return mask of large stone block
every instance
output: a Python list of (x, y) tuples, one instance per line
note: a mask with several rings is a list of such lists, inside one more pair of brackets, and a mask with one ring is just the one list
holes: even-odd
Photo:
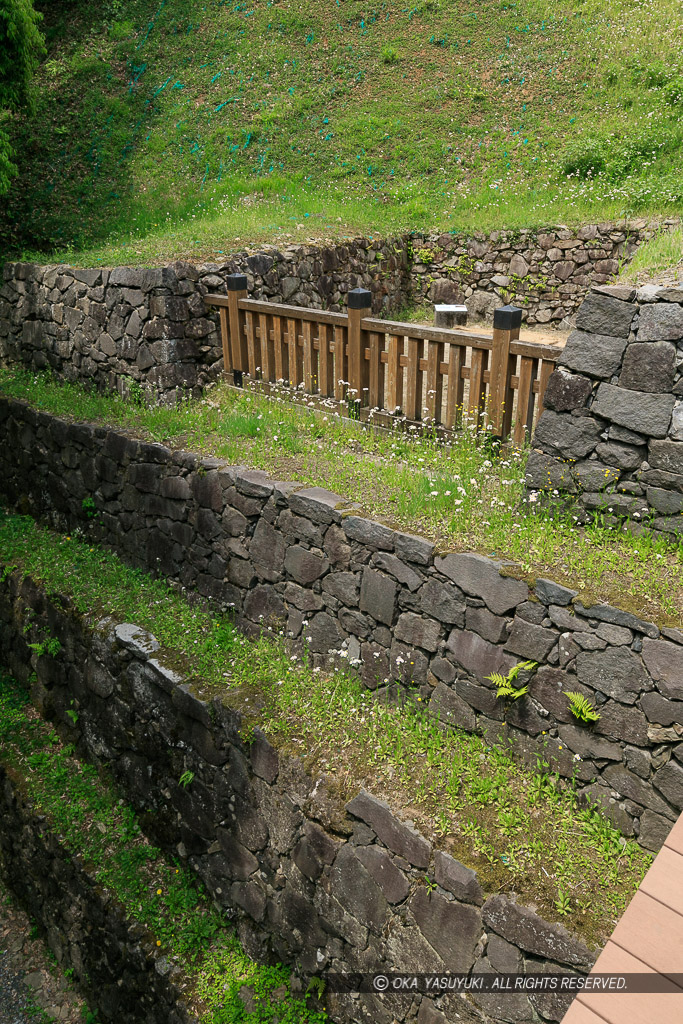
[(590, 969), (594, 964), (595, 956), (584, 943), (574, 937), (563, 926), (556, 924), (549, 924), (528, 908), (518, 906), (506, 896), (498, 894), (489, 898), (483, 906), (482, 917), (485, 926), (511, 943), (526, 952), (558, 962), (583, 969)]
[(388, 625), (392, 624), (395, 612), (397, 588), (396, 583), (390, 578), (382, 573), (366, 568), (363, 573), (360, 595), (360, 609), (369, 613), (378, 621)]
[(637, 310), (635, 305), (595, 291), (591, 291), (587, 295), (577, 315), (576, 322), (577, 329), (596, 334), (628, 338), (633, 318)]
[(683, 767), (674, 761), (669, 761), (667, 764), (656, 772), (653, 779), (654, 786), (658, 789), (671, 804), (679, 810), (683, 810)]
[(417, 868), (423, 870), (428, 867), (431, 853), (431, 846), (414, 828), (412, 823), (399, 821), (392, 812), (388, 804), (376, 798), (363, 789), (359, 795), (346, 804), (346, 810), (354, 816), (366, 822), (374, 831), (382, 843), (395, 854), (402, 857)]
[(648, 461), (652, 469), (666, 472), (672, 474), (683, 476), (683, 443), (673, 440), (650, 440), (648, 448)]
[[(573, 417), (567, 414), (556, 413), (550, 410), (545, 410), (539, 420), (534, 435), (533, 444), (542, 448), (546, 452), (567, 459), (582, 459), (594, 450), (598, 442), (601, 429), (599, 424), (593, 417)], [(600, 388), (607, 386), (601, 383)], [(596, 411), (594, 402), (593, 411)]]
[(511, 633), (505, 645), (506, 649), (525, 659), (540, 662), (544, 661), (558, 639), (558, 634), (554, 631), (516, 616), (513, 621)]
[(555, 489), (561, 492), (575, 493), (577, 489), (576, 482), (573, 475), (571, 461), (563, 461), (532, 449), (528, 456), (525, 474), (525, 479), (527, 487), (532, 490), (544, 490)]
[(454, 660), (470, 674), (481, 680), (496, 672), (506, 674), (516, 663), (517, 659), (513, 656), (504, 652), (500, 646), (488, 643), (477, 634), (464, 630), (454, 629), (451, 634), (447, 646)]
[(528, 587), (526, 583), (510, 577), (502, 576), (500, 571), (505, 565), (477, 554), (457, 554), (453, 553), (435, 560), (435, 566), (438, 571), (453, 581), (466, 594), (483, 599), (490, 610), (497, 615), (504, 614), (528, 598)]
[(585, 406), (592, 392), (592, 383), (587, 377), (570, 373), (560, 367), (553, 372), (549, 379), (544, 396), (544, 407), (559, 413), (571, 411)]
[(638, 391), (655, 393), (669, 392), (673, 389), (676, 361), (676, 348), (671, 344), (664, 341), (652, 344), (638, 343), (630, 344), (626, 350), (619, 380), (619, 386)]
[(644, 638), (642, 656), (648, 670), (654, 679), (658, 690), (666, 697), (673, 700), (683, 700), (683, 646), (667, 641)]
[(476, 717), (471, 707), (453, 689), (440, 681), (435, 688), (429, 703), (429, 712), (439, 719), (442, 723), (470, 731), (474, 731), (476, 727)]
[(576, 658), (577, 674), (580, 682), (586, 686), (606, 694), (625, 704), (633, 704), (643, 692), (653, 689), (653, 684), (637, 655), (625, 648), (620, 647), (597, 651), (582, 651)]
[(619, 371), (628, 339), (623, 336), (619, 337), (597, 334), (590, 334), (577, 329), (570, 334), (565, 347), (558, 359), (560, 365), (576, 372), (604, 380), (608, 379)]
[(468, 868), (451, 856), (443, 851), (436, 851), (434, 865), (436, 883), (451, 893), (459, 900), (481, 906), (483, 902), (483, 893), (476, 874), (472, 869)]
[(638, 777), (621, 764), (615, 764), (607, 767), (604, 771), (603, 776), (608, 785), (614, 789), (618, 794), (631, 800), (644, 807), (648, 808), (673, 820), (676, 816), (666, 802), (654, 792), (651, 785)]
[(287, 572), (300, 584), (309, 585), (325, 573), (329, 564), (326, 558), (322, 553), (318, 553), (298, 545), (288, 547), (284, 560), (284, 566)]
[(418, 647), (433, 653), (437, 648), (441, 632), (438, 622), (411, 612), (405, 612), (400, 615), (394, 631), (395, 637), (411, 646)]
[(638, 338), (639, 342), (660, 341), (677, 341), (683, 338), (683, 308), (676, 304), (657, 303), (641, 307), (638, 328)]
[(626, 471), (637, 469), (645, 458), (646, 449), (642, 445), (637, 447), (610, 442), (597, 444), (595, 452), (605, 464)]
[(445, 584), (435, 580), (428, 580), (418, 594), (421, 604), (422, 611), (427, 615), (435, 618), (441, 622), (452, 625), (464, 626), (465, 616), (465, 602), (462, 590), (451, 584)]
[(473, 965), (475, 947), (481, 933), (481, 912), (473, 906), (449, 901), (436, 892), (428, 892), (426, 887), (420, 886), (410, 900), (409, 906), (424, 937), (454, 972), (468, 972)]
[(623, 388), (603, 383), (599, 387), (591, 410), (594, 415), (602, 417), (614, 423), (650, 437), (664, 438), (668, 432), (675, 400), (673, 394), (652, 394)]

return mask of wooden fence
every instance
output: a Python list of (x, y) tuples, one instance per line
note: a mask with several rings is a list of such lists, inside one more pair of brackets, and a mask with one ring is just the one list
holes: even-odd
[(485, 413), (493, 436), (509, 437), (520, 445), (531, 433), (535, 418), (542, 411), (543, 395), (559, 351), (554, 345), (520, 342), (521, 310), (508, 306), (495, 310), (493, 332), (488, 334), (394, 322), (368, 316), (371, 293), (359, 288), (348, 293), (348, 313), (336, 313), (248, 299), (245, 275), (228, 276), (228, 295), (207, 295), (204, 301), (219, 308), (225, 370), (257, 380), (285, 383), (304, 392), (391, 414), (400, 413), (412, 422), (456, 428), (463, 418), (483, 425)]

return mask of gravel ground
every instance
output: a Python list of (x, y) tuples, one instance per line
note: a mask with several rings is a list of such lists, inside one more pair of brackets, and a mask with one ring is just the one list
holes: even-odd
[(31, 924), (26, 914), (10, 902), (5, 889), (0, 886), (0, 1024), (44, 1024), (51, 1019), (69, 1024), (84, 1024), (84, 1002), (69, 986), (69, 982), (54, 962), (44, 942), (32, 935)]

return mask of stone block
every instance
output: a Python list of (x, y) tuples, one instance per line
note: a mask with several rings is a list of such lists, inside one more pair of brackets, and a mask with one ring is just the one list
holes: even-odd
[(384, 550), (393, 551), (395, 535), (394, 531), (372, 520), (362, 518), (355, 516), (348, 516), (343, 519), (343, 529), (348, 539), (367, 546), (376, 550)]
[(672, 394), (654, 394), (626, 389), (601, 382), (591, 410), (593, 414), (637, 432), (654, 438), (665, 438), (668, 432), (675, 400)]
[(570, 589), (545, 578), (537, 578), (534, 587), (534, 592), (539, 601), (546, 606), (552, 605), (561, 606), (569, 605), (578, 592)]
[(382, 573), (366, 568), (363, 572), (360, 595), (360, 609), (369, 613), (378, 621), (390, 626), (393, 622), (396, 605), (397, 586), (394, 581)]
[(577, 315), (576, 322), (577, 329), (599, 335), (628, 338), (633, 318), (637, 310), (635, 305), (610, 296), (591, 291), (587, 295)]
[(657, 814), (646, 808), (640, 819), (640, 830), (638, 838), (639, 843), (647, 849), (655, 852), (659, 851), (668, 837), (672, 827), (672, 822), (667, 818)]
[(680, 811), (683, 810), (683, 767), (674, 761), (670, 761), (656, 772), (653, 778), (653, 783), (655, 787), (667, 800), (671, 804)]
[(508, 624), (506, 618), (495, 615), (485, 607), (478, 608), (468, 606), (466, 610), (466, 627), (468, 631), (476, 633), (484, 639), (493, 644), (499, 644), (507, 639), (508, 631)]
[(555, 631), (527, 621), (515, 615), (509, 637), (505, 644), (505, 648), (524, 659), (539, 662), (545, 661), (552, 648), (557, 641), (558, 635)]
[(457, 554), (453, 553), (434, 560), (437, 570), (455, 583), (463, 591), (470, 596), (481, 598), (495, 615), (504, 614), (529, 597), (527, 583), (500, 574), (505, 565), (477, 554)]
[(418, 596), (423, 613), (449, 625), (465, 626), (465, 603), (462, 591), (452, 584), (445, 584), (433, 579), (427, 581), (419, 592)]
[[(566, 459), (574, 460), (583, 458), (592, 452), (598, 443), (601, 430), (600, 424), (592, 417), (574, 417), (565, 413), (556, 413), (550, 410), (544, 410), (538, 422), (533, 439), (533, 444), (540, 447), (547, 453)], [(592, 410), (597, 413), (595, 401)], [(600, 384), (600, 390), (608, 385)]]
[(672, 474), (683, 476), (683, 443), (671, 440), (650, 440), (648, 447), (648, 461), (652, 469), (659, 470)]
[(570, 723), (559, 727), (559, 736), (568, 747), (583, 758), (588, 758), (596, 760), (622, 761), (622, 749), (619, 743), (612, 742), (598, 735), (588, 727)]
[(476, 907), (446, 900), (443, 896), (435, 892), (428, 892), (425, 886), (420, 886), (410, 900), (409, 906), (420, 930), (429, 943), (454, 972), (468, 972), (474, 963), (475, 949), (481, 933), (481, 913)]
[(377, 844), (366, 847), (361, 847), (356, 850), (356, 856), (368, 873), (381, 889), (386, 900), (393, 905), (404, 901), (410, 889), (410, 884), (405, 874), (399, 869), (391, 856)]
[(454, 629), (450, 635), (447, 646), (455, 661), (467, 672), (481, 680), (496, 672), (507, 674), (517, 661), (515, 657), (505, 652), (500, 646), (489, 643), (477, 634), (464, 630)]
[(416, 868), (426, 871), (431, 855), (431, 846), (415, 829), (411, 823), (399, 821), (392, 812), (388, 804), (374, 797), (363, 789), (359, 795), (346, 804), (346, 811), (365, 822), (376, 834), (382, 843), (391, 851), (406, 860)]
[(371, 563), (373, 567), (382, 570), (407, 587), (412, 591), (417, 590), (423, 582), (423, 578), (409, 566), (402, 561), (395, 555), (383, 552), (379, 552), (374, 555)]
[(284, 568), (299, 584), (309, 585), (325, 573), (329, 564), (326, 558), (322, 553), (318, 553), (298, 545), (288, 547), (284, 560)]
[(626, 471), (637, 469), (644, 459), (646, 451), (643, 446), (634, 447), (629, 445), (624, 445), (612, 442), (598, 444), (595, 451), (599, 458), (608, 466), (613, 466)]
[(337, 619), (325, 612), (321, 612), (312, 616), (308, 624), (304, 629), (304, 636), (311, 652), (325, 654), (330, 653), (339, 654), (343, 640), (343, 635), (339, 627)]
[(675, 724), (683, 725), (683, 701), (672, 701), (656, 692), (651, 692), (643, 695), (639, 703), (649, 722), (665, 727)]
[(672, 344), (665, 342), (657, 342), (652, 344), (644, 343), (633, 343), (626, 349), (619, 381), (619, 386), (638, 391), (655, 393), (670, 392), (673, 388), (676, 363), (676, 349)]
[(605, 782), (619, 794), (633, 801), (638, 804), (666, 817), (674, 820), (676, 815), (664, 800), (655, 793), (651, 785), (638, 777), (621, 764), (609, 765), (602, 774)]
[(561, 366), (580, 374), (605, 380), (610, 378), (619, 371), (627, 344), (627, 337), (618, 337), (596, 334), (590, 334), (580, 330), (571, 332), (558, 361)]
[(577, 656), (576, 665), (578, 679), (583, 685), (602, 692), (625, 704), (633, 705), (642, 693), (652, 689), (653, 685), (638, 656), (626, 648), (618, 647), (600, 651), (583, 651)]
[(528, 908), (518, 906), (506, 896), (499, 894), (489, 898), (483, 906), (482, 917), (485, 926), (511, 943), (526, 952), (564, 964), (582, 969), (590, 969), (594, 964), (595, 956), (584, 943), (574, 937), (563, 926), (556, 924), (549, 924)]
[(442, 682), (438, 682), (433, 692), (429, 705), (429, 712), (436, 717), (444, 724), (464, 729), (472, 733), (476, 727), (476, 717), (471, 707), (453, 689)]
[(555, 489), (562, 492), (574, 493), (578, 490), (572, 471), (571, 461), (559, 460), (539, 451), (533, 450), (528, 455), (525, 473), (526, 486), (531, 490), (544, 490)]
[(642, 654), (644, 663), (655, 681), (658, 690), (666, 697), (672, 700), (683, 700), (683, 646), (667, 641), (644, 638)]
[(441, 629), (438, 623), (433, 620), (426, 618), (412, 612), (404, 612), (399, 617), (394, 632), (396, 639), (403, 641), (412, 647), (417, 647), (434, 653), (437, 648), (441, 633)]
[(639, 342), (664, 341), (677, 341), (683, 338), (683, 308), (675, 304), (657, 303), (641, 307), (637, 334)]
[(592, 385), (588, 377), (570, 373), (560, 367), (553, 372), (549, 379), (544, 396), (544, 407), (559, 413), (572, 411), (585, 406), (592, 392)]

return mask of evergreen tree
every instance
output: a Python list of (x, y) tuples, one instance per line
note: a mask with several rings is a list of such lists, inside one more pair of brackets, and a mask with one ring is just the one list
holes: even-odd
[(38, 27), (42, 15), (35, 11), (32, 0), (0, 0), (0, 194), (7, 191), (12, 177), (18, 172), (12, 160), (12, 149), (7, 130), (9, 117), (31, 102), (31, 85), (34, 73), (45, 50), (43, 38)]

